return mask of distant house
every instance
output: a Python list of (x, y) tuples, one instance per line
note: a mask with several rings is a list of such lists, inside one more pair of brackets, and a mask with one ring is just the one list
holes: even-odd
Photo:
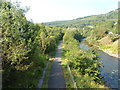
[(95, 28), (92, 26), (87, 26), (90, 28)]
[(111, 32), (107, 33), (110, 34), (114, 34)]
[(113, 24), (116, 25), (117, 25), (117, 21), (116, 23)]

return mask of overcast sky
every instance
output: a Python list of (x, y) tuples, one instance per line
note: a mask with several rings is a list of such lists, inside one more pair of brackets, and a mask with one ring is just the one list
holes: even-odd
[[(107, 13), (108, 12), (114, 10), (118, 8), (118, 1), (120, 0), (17, 0), (21, 2), (21, 6), (23, 7), (28, 6), (30, 6), (30, 10), (27, 12), (26, 16), (28, 20), (32, 19), (34, 23), (48, 22), (52, 21), (61, 20), (69, 20), (85, 16), (92, 15)], [(11, 1), (15, 1), (15, 0), (11, 0)]]

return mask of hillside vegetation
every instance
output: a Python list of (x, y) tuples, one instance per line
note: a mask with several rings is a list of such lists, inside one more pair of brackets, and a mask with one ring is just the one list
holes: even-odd
[(110, 49), (110, 52), (112, 52), (112, 54), (118, 54), (119, 46), (118, 48), (118, 43), (117, 43), (120, 37), (118, 29), (119, 28), (118, 24), (119, 26), (118, 17), (118, 13), (119, 9), (115, 9), (117, 10), (114, 10), (108, 13), (104, 14), (88, 16), (79, 18), (72, 20), (64, 21), (60, 21), (45, 23), (45, 25), (51, 26), (53, 25), (66, 28), (67, 29), (72, 30), (70, 29), (75, 30), (79, 30), (82, 36), (86, 37), (88, 42), (90, 46), (95, 45), (93, 46), (98, 46), (102, 49)]
[(116, 25), (117, 27), (117, 23), (116, 23), (118, 19), (118, 10), (115, 10), (108, 13), (99, 15), (94, 15), (90, 16), (82, 17), (76, 19), (63, 21), (57, 21), (53, 22), (45, 23), (45, 25), (53, 25), (62, 27), (77, 28), (88, 28), (88, 26), (92, 26), (95, 27), (97, 25), (103, 25), (107, 27), (108, 28), (114, 26), (112, 25)]

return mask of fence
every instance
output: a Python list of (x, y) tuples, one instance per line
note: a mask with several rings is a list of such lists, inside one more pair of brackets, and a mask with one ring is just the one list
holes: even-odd
[(76, 90), (78, 90), (77, 87), (76, 83), (74, 79), (74, 76), (73, 76), (69, 66), (67, 63), (67, 67), (70, 74), (70, 76), (72, 79), (72, 81)]

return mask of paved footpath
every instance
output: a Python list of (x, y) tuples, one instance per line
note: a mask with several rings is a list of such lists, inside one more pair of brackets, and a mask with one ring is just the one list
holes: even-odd
[(58, 46), (58, 48), (56, 52), (55, 60), (53, 62), (50, 74), (50, 77), (48, 83), (48, 88), (65, 88), (65, 81), (63, 72), (61, 64), (61, 57), (62, 47), (61, 49), (62, 45), (62, 41), (61, 41)]

